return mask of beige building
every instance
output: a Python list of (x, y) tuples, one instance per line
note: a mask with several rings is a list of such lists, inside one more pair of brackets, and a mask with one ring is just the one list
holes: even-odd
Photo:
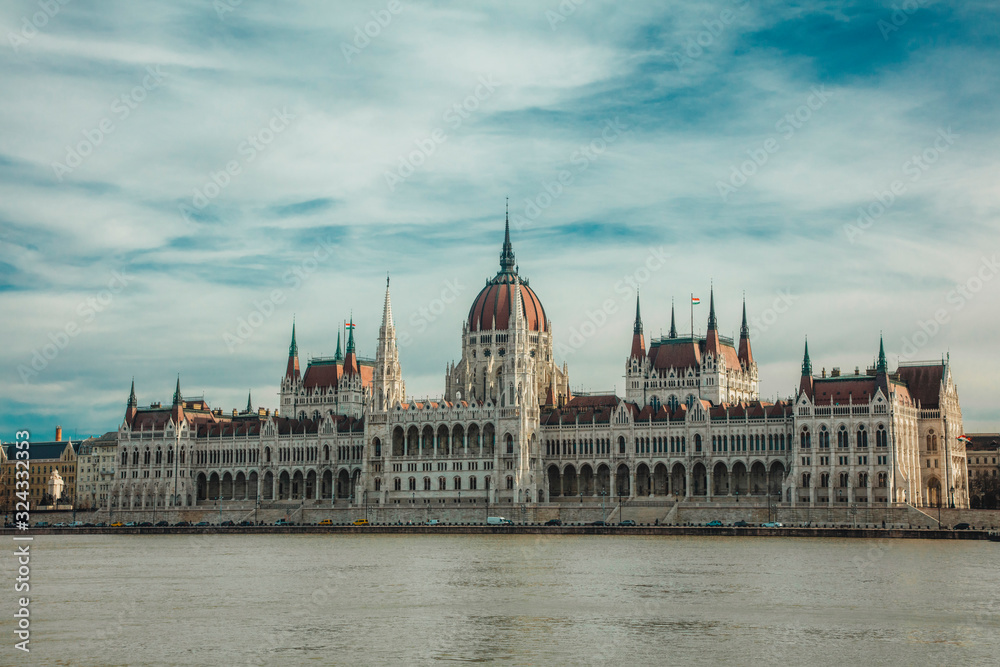
[(77, 469), (76, 508), (81, 509), (93, 509), (107, 506), (115, 476), (115, 458), (117, 450), (117, 431), (111, 431), (99, 437), (88, 438), (80, 443), (77, 460)]

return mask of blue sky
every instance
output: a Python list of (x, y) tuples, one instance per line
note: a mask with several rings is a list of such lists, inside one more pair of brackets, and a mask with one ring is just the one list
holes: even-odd
[[(797, 386), (803, 338), (808, 335), (815, 369), (870, 365), (883, 332), (891, 362), (951, 357), (968, 431), (999, 430), (998, 271), (998, 11), (993, 2), (795, 3), (695, 2), (283, 3), (221, 1), (213, 3), (58, 3), (12, 2), (0, 6), (0, 306), (4, 315), (0, 365), (0, 438), (26, 427), (46, 439), (56, 424), (78, 437), (118, 427), (133, 375), (140, 403), (169, 400), (178, 372), (184, 392), (227, 410), (244, 406), (250, 389), (256, 404), (274, 408), (294, 316), (301, 356), (332, 354), (341, 321), (353, 316), (360, 354), (373, 355), (388, 270), (408, 392), (420, 397), (441, 395), (445, 365), (459, 356), (461, 324), (479, 288), (497, 271), (505, 198), (509, 196), (517, 261), (544, 304), (574, 389), (620, 391), (638, 284), (647, 338), (668, 330), (671, 299), (677, 299), (680, 330), (690, 329), (688, 294), (706, 299), (713, 283), (721, 330), (737, 334), (744, 291), (765, 397), (787, 397)], [(695, 328), (704, 331), (707, 305), (695, 308)]]

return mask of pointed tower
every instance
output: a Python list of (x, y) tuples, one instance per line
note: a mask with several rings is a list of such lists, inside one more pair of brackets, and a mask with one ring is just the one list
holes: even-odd
[(342, 350), (341, 337), (341, 333), (338, 329), (336, 351), (334, 361), (337, 363), (343, 363), (344, 358)]
[(137, 412), (137, 401), (134, 389), (134, 377), (133, 377), (130, 390), (125, 417), (126, 423), (131, 424), (135, 415)]
[(248, 401), (246, 409), (246, 413), (249, 414), (253, 412), (254, 411), (252, 403), (251, 394), (250, 390), (248, 390)]
[(678, 337), (676, 325), (675, 313), (675, 309), (673, 300), (672, 298), (671, 313), (671, 322), (669, 334), (669, 339), (675, 339)]
[(888, 371), (887, 361), (884, 346), (884, 339), (880, 335), (880, 346), (876, 369), (876, 373), (880, 376), (887, 375)]
[(751, 348), (749, 327), (747, 321), (745, 296), (744, 298), (742, 312), (742, 321), (738, 357), (744, 368), (748, 369), (754, 365), (754, 362)]
[(705, 352), (714, 356), (718, 360), (721, 355), (721, 346), (719, 338), (718, 327), (714, 305), (714, 286), (710, 291), (710, 309), (708, 323), (708, 330), (706, 336), (706, 341)]
[(646, 353), (643, 332), (643, 328), (640, 311), (640, 302), (638, 293), (637, 292), (636, 303), (636, 312), (633, 330), (633, 335), (630, 359), (636, 359), (640, 361), (644, 358)]
[(184, 404), (179, 381), (179, 373), (178, 375), (172, 401), (171, 418), (176, 425), (179, 425), (183, 418), (183, 410)]
[(373, 387), (376, 410), (388, 410), (397, 402), (405, 402), (405, 384), (402, 379), (401, 368), (398, 356), (398, 348), (391, 307), (389, 280), (387, 276), (382, 322), (380, 327), (373, 380)]
[(291, 339), (289, 350), (285, 379), (293, 383), (297, 383), (301, 378), (297, 347), (294, 320), (293, 323)]
[(808, 341), (806, 338), (800, 385), (800, 395), (804, 392), (811, 399), (814, 394), (813, 387), (814, 385), (812, 371), (812, 365), (808, 348)]
[(509, 210), (505, 216), (505, 232), (504, 241), (500, 257), (500, 261), (501, 273), (513, 273), (516, 264), (515, 257), (510, 239), (509, 226)]
[(346, 325), (348, 329), (348, 340), (347, 344), (343, 370), (345, 376), (351, 375), (355, 375), (359, 373), (359, 369), (355, 352), (355, 345), (353, 332), (355, 327), (352, 317), (350, 322)]

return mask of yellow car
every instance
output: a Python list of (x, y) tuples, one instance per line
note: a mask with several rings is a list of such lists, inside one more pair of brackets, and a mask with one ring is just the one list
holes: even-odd
[(354, 520), (353, 525), (358, 526), (365, 526), (369, 525), (369, 522), (365, 519)]
[(115, 522), (111, 524), (111, 527), (122, 527), (125, 525), (121, 522)]
[(317, 525), (324, 526), (329, 526), (333, 524), (332, 520), (328, 519), (325, 519), (320, 521)]

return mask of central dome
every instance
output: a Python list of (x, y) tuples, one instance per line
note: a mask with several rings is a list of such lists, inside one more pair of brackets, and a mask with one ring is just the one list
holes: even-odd
[(509, 219), (505, 224), (505, 238), (500, 258), (500, 271), (481, 291), (473, 302), (468, 318), (469, 332), (507, 329), (512, 321), (514, 305), (516, 301), (515, 286), (519, 284), (521, 293), (522, 313), (528, 329), (532, 331), (542, 332), (546, 331), (546, 318), (541, 302), (527, 283), (518, 277), (509, 235)]

